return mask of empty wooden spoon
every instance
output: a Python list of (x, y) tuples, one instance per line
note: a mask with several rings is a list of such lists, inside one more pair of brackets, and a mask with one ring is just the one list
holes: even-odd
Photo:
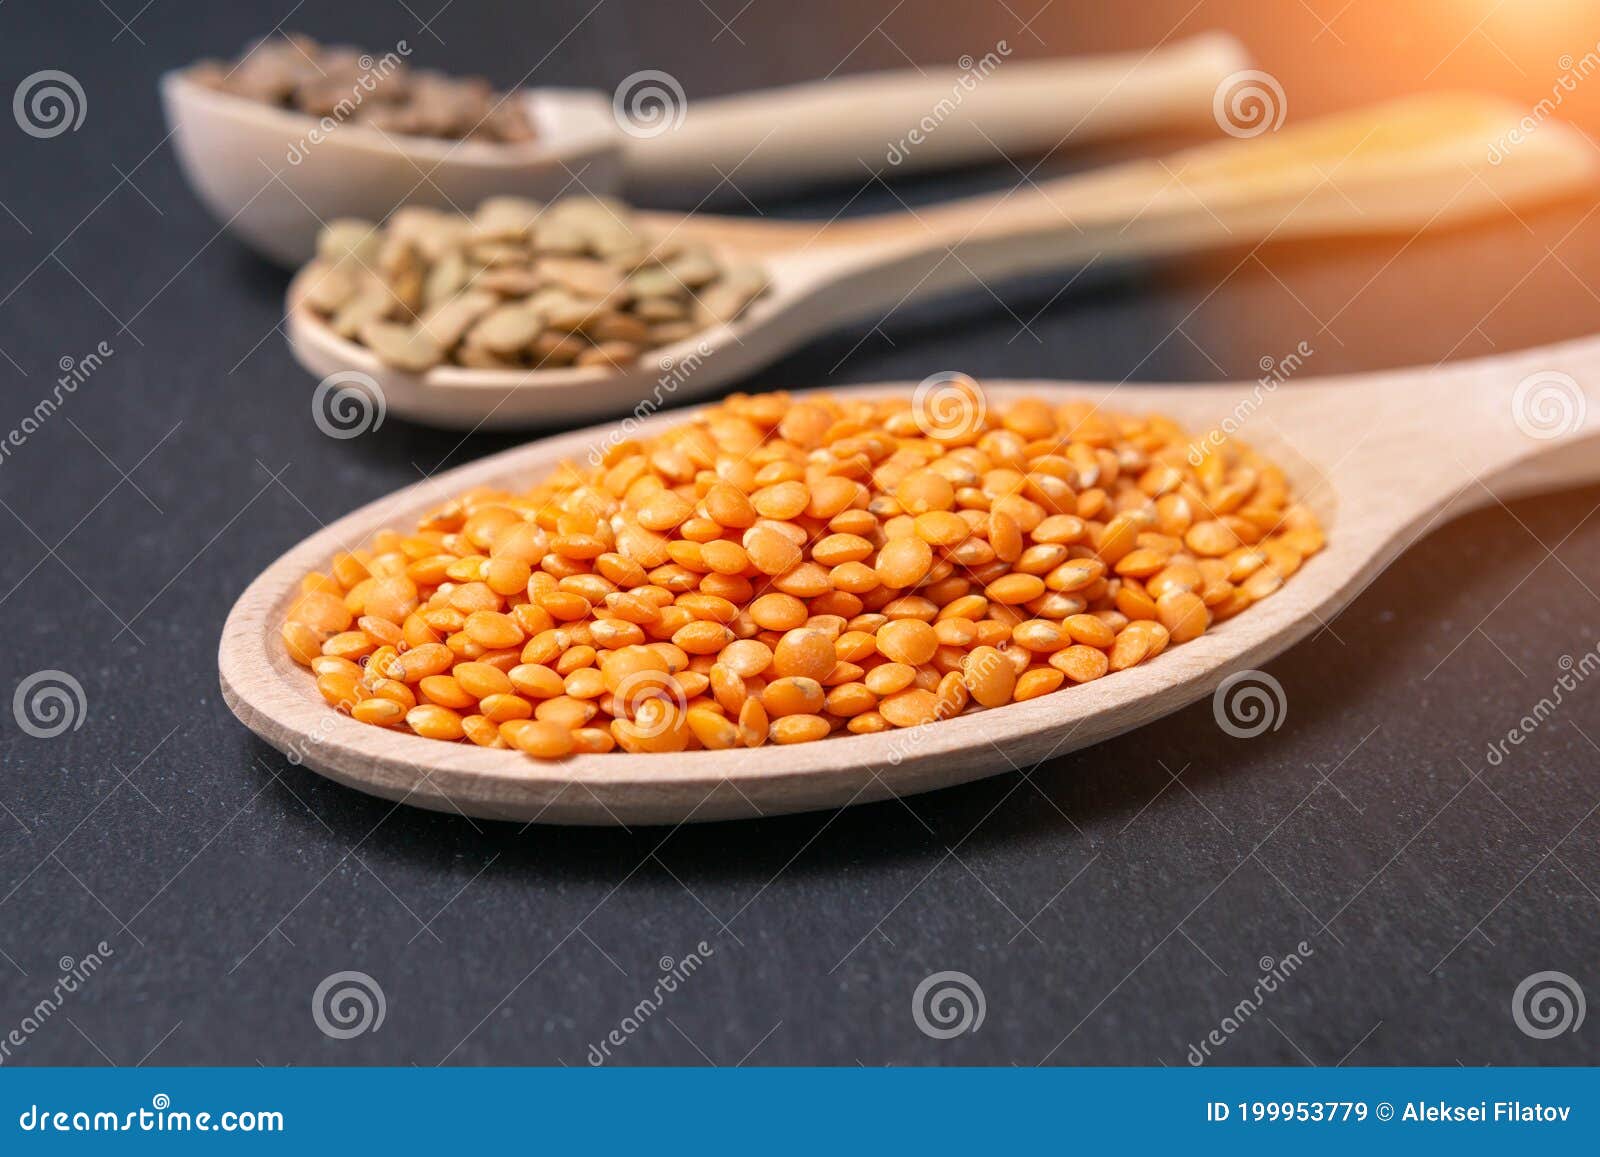
[[(641, 824), (717, 820), (836, 807), (934, 789), (1021, 767), (1107, 739), (1210, 694), (1229, 673), (1259, 666), (1333, 617), (1404, 549), (1448, 512), (1600, 477), (1600, 337), (1480, 360), (1300, 383), (1146, 386), (1036, 382), (987, 384), (991, 399), (1024, 392), (1056, 401), (1090, 398), (1124, 410), (1158, 409), (1199, 432), (1232, 422), (1245, 440), (1283, 466), (1298, 497), (1312, 507), (1327, 532), (1327, 544), (1278, 591), (1199, 637), (1136, 667), (1031, 700), (906, 730), (744, 750), (588, 755), (541, 763), (513, 751), (439, 742), (357, 723), (333, 711), (284, 649), (279, 630), (302, 577), (382, 528), (411, 526), (425, 512), (473, 486), (522, 490), (566, 459), (581, 459), (613, 431), (605, 426), (540, 441), (463, 467), (368, 505), (310, 537), (271, 565), (242, 595), (225, 624), (218, 657), (224, 698), (238, 717), (266, 742), (338, 782), (408, 804), (490, 818), (580, 824)], [(684, 416), (665, 413), (643, 423), (645, 435)], [(910, 383), (859, 390), (911, 396)]]
[(390, 411), (428, 424), (465, 429), (546, 425), (658, 407), (733, 382), (813, 336), (850, 319), (886, 314), (909, 300), (1026, 273), (1110, 257), (1148, 256), (1290, 238), (1429, 228), (1492, 213), (1571, 191), (1595, 180), (1598, 154), (1575, 130), (1552, 120), (1492, 164), (1490, 151), (1521, 118), (1519, 110), (1497, 100), (1450, 96), (1412, 99), (1319, 120), (1252, 140), (1235, 140), (920, 210), (819, 224), (641, 213), (657, 232), (702, 240), (734, 256), (761, 261), (770, 276), (770, 290), (737, 319), (649, 353), (628, 368), (472, 369), (446, 364), (420, 374), (388, 368), (366, 348), (340, 336), (304, 304), (305, 274), (290, 284), (286, 330), (297, 360), (319, 378), (344, 371), (365, 375)]
[[(494, 194), (550, 199), (567, 192), (615, 193), (625, 182), (645, 195), (662, 184), (678, 195), (705, 195), (726, 180), (748, 192), (832, 179), (856, 179), (886, 168), (899, 172), (979, 161), (1160, 129), (1213, 128), (1213, 101), (1224, 80), (1248, 66), (1242, 47), (1230, 37), (1215, 33), (1147, 53), (1027, 62), (1009, 59), (1010, 47), (964, 66), (854, 76), (687, 104), (666, 73), (634, 73), (614, 95), (568, 88), (518, 90), (538, 136), (527, 144), (505, 145), (386, 134), (356, 122), (324, 126), (317, 118), (205, 87), (179, 69), (161, 79), (165, 112), (181, 164), (197, 194), (218, 220), (264, 256), (293, 267), (310, 258), (319, 227), (338, 217), (382, 218), (402, 203), (471, 206)], [(637, 103), (652, 119), (630, 119), (613, 108)]]

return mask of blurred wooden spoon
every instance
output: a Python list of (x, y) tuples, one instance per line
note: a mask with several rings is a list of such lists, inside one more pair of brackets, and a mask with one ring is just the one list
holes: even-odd
[(974, 285), (1108, 257), (1149, 257), (1277, 239), (1428, 229), (1502, 212), (1589, 186), (1600, 169), (1600, 154), (1571, 127), (1550, 121), (1493, 164), (1490, 151), (1521, 118), (1520, 110), (1494, 99), (1445, 95), (1394, 102), (1306, 123), (1255, 139), (1233, 140), (925, 209), (818, 224), (690, 215), (640, 214), (645, 224), (663, 234), (699, 239), (733, 256), (760, 261), (770, 276), (770, 290), (737, 319), (649, 353), (629, 367), (486, 370), (444, 365), (419, 374), (386, 367), (370, 350), (337, 334), (304, 304), (305, 273), (290, 284), (286, 330), (296, 358), (318, 378), (342, 372), (366, 375), (391, 411), (423, 423), (465, 429), (564, 424), (681, 400), (740, 379), (816, 335), (853, 319), (880, 316), (907, 302)]
[[(567, 193), (616, 193), (625, 183), (646, 197), (662, 188), (680, 196), (709, 196), (727, 181), (749, 193), (821, 181), (856, 179), (887, 166), (899, 172), (970, 163), (1158, 130), (1210, 127), (1218, 85), (1249, 64), (1240, 44), (1224, 34), (1211, 34), (1145, 53), (1034, 61), (992, 55), (966, 69), (944, 67), (849, 76), (687, 104), (666, 73), (635, 73), (613, 95), (577, 89), (535, 88), (516, 91), (539, 135), (529, 143), (510, 145), (387, 134), (354, 122), (323, 128), (317, 118), (202, 86), (180, 69), (160, 81), (166, 117), (182, 167), (201, 200), (221, 223), (264, 256), (291, 267), (310, 259), (320, 226), (341, 216), (380, 220), (402, 203), (470, 207), (492, 195), (513, 194), (545, 200)], [(636, 106), (639, 118), (614, 111)]]

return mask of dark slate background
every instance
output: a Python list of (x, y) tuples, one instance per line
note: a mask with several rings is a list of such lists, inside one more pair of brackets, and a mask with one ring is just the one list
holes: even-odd
[[(1253, 988), (1260, 962), (1308, 946), (1302, 968), (1216, 1054), (1221, 1063), (1466, 1065), (1594, 1062), (1596, 1030), (1532, 1040), (1511, 1019), (1512, 991), (1530, 973), (1558, 969), (1600, 996), (1600, 692), (1586, 686), (1499, 767), (1484, 753), (1598, 639), (1599, 490), (1571, 492), (1459, 518), (1418, 543), (1329, 628), (1270, 666), (1290, 704), (1283, 729), (1249, 742), (1224, 736), (1205, 702), (1117, 741), (960, 789), (846, 812), (668, 831), (517, 829), (393, 807), (296, 770), (232, 720), (216, 690), (215, 640), (230, 603), (258, 570), (321, 523), (430, 471), (505, 447), (513, 438), (443, 434), (393, 420), (354, 442), (323, 438), (310, 420), (310, 382), (275, 331), (286, 278), (216, 232), (179, 177), (154, 95), (158, 73), (204, 54), (228, 54), (276, 24), (379, 48), (407, 36), (417, 61), (513, 83), (565, 36), (527, 83), (611, 87), (641, 67), (671, 71), (694, 98), (769, 83), (982, 54), (1004, 37), (1019, 57), (1138, 46), (1219, 26), (1238, 31), (1287, 90), (1291, 119), (1417, 88), (1487, 85), (1528, 106), (1593, 42), (1593, 5), (1489, 13), (1457, 2), (1073, 4), (718, 0), (501, 3), (371, 0), (205, 4), (12, 0), (0, 9), (0, 96), (41, 68), (71, 72), (88, 96), (82, 129), (45, 141), (0, 124), (0, 429), (12, 429), (52, 387), (57, 364), (107, 341), (116, 353), (0, 470), (0, 692), (47, 668), (75, 676), (89, 705), (80, 728), (50, 741), (28, 737), (0, 710), (0, 1037), (51, 992), (61, 959), (110, 947), (105, 968), (9, 1055), (9, 1063), (585, 1063), (586, 1052), (651, 992), (662, 960), (711, 946), (702, 969), (614, 1055), (619, 1063), (1175, 1064)], [(1573, 203), (1444, 234), (1243, 251), (1147, 270), (982, 290), (829, 337), (744, 384), (748, 389), (910, 378), (957, 366), (974, 374), (1133, 380), (1245, 378), (1306, 339), (1318, 374), (1470, 356), (1587, 333), (1600, 322), (1595, 204)], [(318, 1031), (309, 1006), (318, 982), (343, 969), (370, 973), (387, 997), (382, 1029), (342, 1042)], [(946, 1041), (919, 1033), (910, 1008), (918, 982), (943, 969), (969, 973), (986, 996), (982, 1028)], [(865, 191), (851, 212), (1007, 184), (1017, 173), (1000, 163), (983, 171)], [(852, 201), (846, 188), (762, 210), (818, 217)], [(1595, 129), (1600, 92), (1579, 87), (1562, 110)]]

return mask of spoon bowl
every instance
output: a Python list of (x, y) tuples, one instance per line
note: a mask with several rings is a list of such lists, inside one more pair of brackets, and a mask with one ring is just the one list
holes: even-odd
[(538, 135), (532, 142), (505, 144), (393, 135), (355, 122), (324, 130), (317, 118), (204, 86), (177, 69), (160, 79), (163, 104), (181, 167), (205, 207), (253, 249), (279, 264), (294, 266), (310, 258), (321, 225), (342, 217), (379, 218), (401, 202), (470, 205), (508, 190), (537, 199), (551, 199), (570, 189), (576, 172), (595, 189), (612, 189), (622, 182), (622, 162), (609, 103), (598, 94), (580, 90), (539, 89), (517, 92)]
[[(293, 760), (349, 786), (408, 804), (492, 819), (573, 824), (676, 824), (834, 808), (939, 788), (1031, 765), (1117, 735), (1212, 693), (1232, 673), (1253, 669), (1326, 623), (1435, 520), (1476, 504), (1600, 478), (1600, 338), (1475, 361), (1267, 388), (1261, 384), (1137, 386), (1049, 382), (986, 383), (985, 391), (998, 400), (1017, 394), (1106, 402), (1123, 410), (1160, 410), (1199, 432), (1230, 418), (1247, 426), (1242, 436), (1283, 466), (1295, 492), (1322, 520), (1328, 541), (1279, 591), (1197, 638), (1136, 667), (1037, 698), (912, 729), (745, 750), (639, 755), (583, 755), (542, 763), (510, 751), (444, 743), (358, 724), (330, 709), (282, 646), (277, 632), (302, 576), (385, 527), (406, 525), (455, 494), (476, 486), (522, 489), (566, 459), (583, 459), (615, 431), (606, 425), (539, 441), (437, 476), (368, 505), (318, 532), (277, 560), (243, 593), (224, 626), (218, 661), (225, 701), (247, 727)], [(911, 382), (829, 392), (910, 396)], [(675, 412), (642, 420), (644, 435), (685, 417)]]
[(489, 370), (446, 365), (418, 374), (386, 367), (365, 347), (340, 336), (305, 305), (306, 274), (290, 283), (285, 328), (297, 360), (319, 378), (350, 371), (366, 377), (389, 410), (428, 424), (463, 429), (545, 426), (640, 410), (648, 412), (740, 379), (818, 334), (861, 317), (880, 317), (911, 301), (1031, 273), (1101, 260), (1152, 257), (1283, 239), (1439, 228), (1572, 192), (1593, 183), (1600, 166), (1595, 149), (1570, 127), (1550, 121), (1495, 163), (1490, 160), (1495, 144), (1516, 126), (1522, 113), (1506, 103), (1471, 96), (1413, 98), (1318, 120), (1252, 140), (1233, 140), (915, 211), (837, 220), (825, 224), (640, 213), (641, 224), (662, 236), (695, 240), (766, 268), (770, 288), (737, 319), (651, 352), (627, 368)]

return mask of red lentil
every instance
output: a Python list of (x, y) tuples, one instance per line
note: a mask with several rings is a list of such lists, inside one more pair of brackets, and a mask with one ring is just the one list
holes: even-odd
[(818, 741), (836, 733), (870, 734), (1037, 698), (1147, 662), (1272, 594), (1324, 546), (1324, 534), (1276, 466), (1219, 433), (1196, 441), (1168, 418), (1032, 400), (974, 409), (970, 430), (924, 432), (909, 401), (736, 396), (649, 440), (616, 443), (591, 467), (569, 463), (524, 494), (473, 490), (429, 514), (412, 534), (388, 531), (305, 579), (280, 629), (288, 655), (316, 675), (316, 691), (335, 709), (367, 724), (551, 758), (580, 753), (711, 750)]

